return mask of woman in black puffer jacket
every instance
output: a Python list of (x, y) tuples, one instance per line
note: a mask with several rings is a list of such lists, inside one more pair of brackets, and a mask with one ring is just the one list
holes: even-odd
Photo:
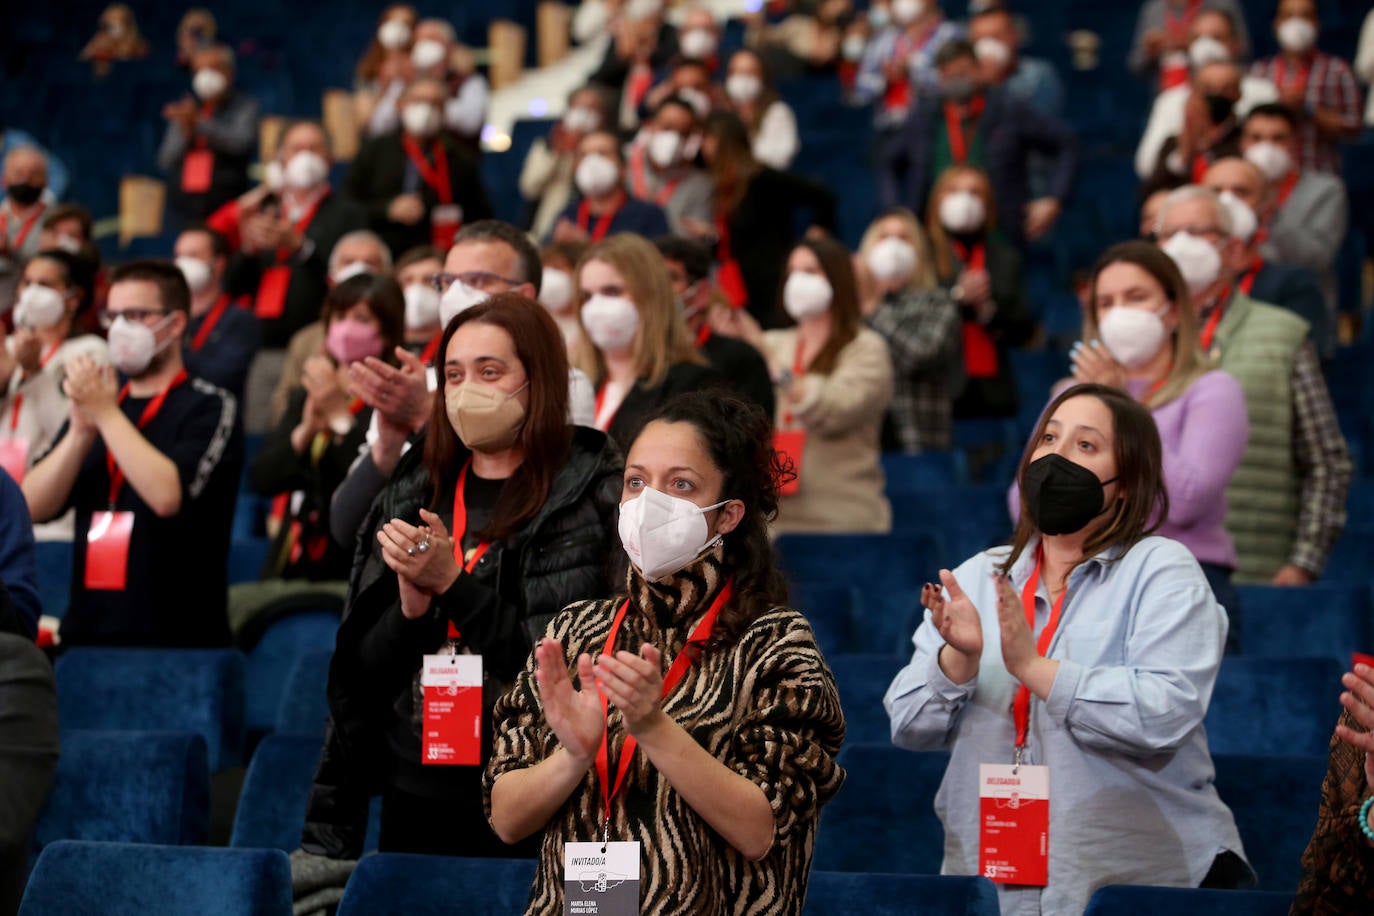
[[(621, 454), (602, 432), (566, 425), (568, 365), (560, 334), (544, 307), (516, 294), (502, 294), (460, 313), (447, 327), (438, 352), (444, 355), (426, 440), (404, 456), (362, 529), (329, 677), (330, 726), (312, 792), (303, 845), (307, 852), (348, 859), (360, 855), (368, 797), (382, 794), (381, 850), (469, 856), (531, 854), (505, 845), (490, 830), (482, 807), (481, 774), (491, 749), (490, 709), (518, 674), (549, 618), (574, 601), (609, 595), (619, 572), (614, 542), (622, 472)], [(482, 719), (479, 761), (469, 765), (434, 762), (422, 749), (422, 663), (426, 656), (451, 654), (482, 656)]]

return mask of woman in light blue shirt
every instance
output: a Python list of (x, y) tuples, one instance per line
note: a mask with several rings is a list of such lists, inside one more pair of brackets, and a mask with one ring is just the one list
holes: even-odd
[[(1154, 536), (1151, 519), (1168, 517), (1159, 435), (1147, 409), (1119, 389), (1085, 384), (1065, 391), (1048, 406), (1020, 464), (1021, 518), (1012, 545), (978, 554), (922, 591), (927, 617), (915, 633), (915, 656), (893, 681), (884, 700), (895, 744), (913, 750), (949, 749), (952, 757), (934, 804), (945, 829), (944, 874), (979, 874), (979, 765), (1021, 763), (1049, 767), (1048, 883), (1045, 887), (998, 884), (1002, 914), (1080, 914), (1095, 888), (1108, 884), (1236, 887), (1254, 884), (1233, 818), (1213, 787), (1214, 771), (1202, 724), (1221, 660), (1228, 622), (1191, 552), (1176, 541)], [(1024, 746), (1018, 749), (1012, 702), (1022, 684), (1030, 691)], [(1058, 605), (1058, 623), (1047, 642), (1040, 640)]]

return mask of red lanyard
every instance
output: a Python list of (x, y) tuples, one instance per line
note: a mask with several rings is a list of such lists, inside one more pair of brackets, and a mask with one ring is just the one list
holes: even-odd
[[(19, 417), (24, 397), (22, 390), (15, 393), (12, 403), (12, 409), (10, 427), (12, 433), (17, 429)], [(44, 368), (52, 359), (63, 342), (59, 341), (50, 348), (47, 353), (40, 357), (40, 369)]]
[[(470, 457), (460, 472), (455, 489), (452, 531), (454, 559), (462, 568), (464, 572), (470, 574), (491, 546), (489, 541), (480, 542), (466, 561), (464, 560), (462, 542), (467, 530), (467, 512), (464, 500), (466, 477), (472, 462)], [(461, 634), (450, 620), (447, 625), (447, 638), (457, 640)]]
[[(46, 210), (46, 204), (40, 203), (31, 215), (24, 220), (16, 237), (12, 244), (13, 249), (17, 251), (21, 249), (38, 220)], [(0, 234), (8, 235), (9, 213), (0, 210)]]
[(1186, 5), (1181, 15), (1175, 15), (1171, 5), (1166, 2), (1164, 6), (1164, 27), (1169, 36), (1176, 39), (1185, 37), (1190, 29), (1202, 5), (1202, 0), (1191, 0)]
[[(187, 380), (187, 372), (183, 367), (164, 389), (151, 399), (144, 409), (137, 423), (137, 429), (141, 431), (146, 428), (160, 410), (171, 391)], [(107, 470), (111, 478), (109, 497), (109, 504), (112, 509), (116, 504), (117, 498), (125, 479), (124, 473), (118, 465), (113, 453), (107, 450), (106, 457)], [(128, 396), (131, 383), (126, 381), (118, 396), (117, 403), (122, 404)]]
[[(1015, 747), (1019, 750), (1025, 746), (1027, 736), (1031, 693), (1028, 687), (1020, 685), (1014, 698), (1013, 713), (1016, 731)], [(1053, 605), (1050, 617), (1036, 642), (1037, 653), (1042, 656), (1046, 655), (1058, 626), (1067, 592), (1067, 587)], [(1028, 625), (1033, 632), (1035, 619), (1035, 602), (1044, 550), (1039, 550), (1035, 568), (1023, 590), (1022, 597)]]
[(203, 322), (191, 341), (190, 348), (193, 352), (199, 352), (208, 339), (212, 331), (223, 315), (230, 303), (230, 296), (226, 293), (221, 295), (205, 318)]
[(1263, 269), (1265, 261), (1262, 257), (1257, 255), (1251, 262), (1246, 272), (1240, 280), (1238, 285), (1245, 294), (1250, 295), (1258, 273)]
[[(298, 234), (303, 234), (315, 217), (327, 193), (315, 200), (295, 224), (295, 229)], [(278, 263), (285, 263), (290, 257), (289, 249), (279, 248), (276, 254)]]
[[(1314, 64), (1309, 60), (1296, 67), (1295, 80), (1291, 85), (1297, 89), (1300, 94), (1305, 94)], [(1290, 84), (1288, 76), (1288, 63), (1282, 56), (1275, 61), (1275, 82), (1281, 90), (1289, 88)]]
[[(961, 165), (967, 163), (969, 145), (964, 136), (963, 121), (954, 102), (945, 102), (944, 113), (951, 156), (954, 163)], [(968, 120), (975, 121), (982, 116), (985, 106), (985, 98), (980, 96), (971, 100), (969, 104)], [(976, 133), (976, 122), (973, 127)]]
[(1227, 286), (1218, 296), (1214, 307), (1201, 332), (1200, 339), (1202, 349), (1204, 353), (1210, 352), (1216, 332), (1233, 292), (1233, 287)]
[(984, 270), (986, 265), (986, 248), (985, 243), (981, 242), (974, 243), (971, 247), (957, 240), (953, 240), (953, 244), (956, 251), (964, 265), (965, 269), (973, 271)]
[(1285, 204), (1292, 192), (1299, 178), (1299, 172), (1295, 169), (1286, 175), (1280, 187), (1277, 198), (1276, 210)]
[(421, 362), (426, 365), (430, 364), (437, 353), (443, 334), (443, 329), (435, 333), (423, 350), (420, 356)]
[(696, 335), (695, 346), (699, 348), (705, 345), (712, 338), (712, 329), (709, 323), (704, 323)]
[[(605, 694), (598, 689), (603, 710), (603, 738), (596, 756), (596, 764), (605, 804), (606, 830), (609, 831), (612, 800), (623, 784), (631, 764), (637, 744), (635, 737), (627, 735), (621, 750), (614, 785), (610, 781), (609, 744), (609, 705)], [(694, 657), (693, 647), (703, 645), (709, 638), (719, 613), (729, 601), (733, 593), (733, 580), (729, 580), (725, 585), (689, 638), (683, 649), (674, 659), (664, 679), (661, 696), (666, 698), (683, 678)], [(628, 598), (618, 610), (608, 635), (603, 654), (612, 656), (616, 637), (631, 604)]]
[[(799, 334), (798, 336), (792, 367), (792, 377), (794, 382), (803, 375), (805, 367), (803, 359), (802, 348), (802, 343)], [(790, 427), (793, 421), (794, 417), (790, 407), (784, 409), (781, 428), (785, 429)]]
[(605, 427), (600, 425), (602, 418), (602, 409), (607, 393), (608, 381), (603, 381), (596, 391), (594, 407), (594, 415), (596, 422), (597, 428), (603, 431), (608, 430), (618, 412), (619, 407), (605, 418)]
[(657, 194), (652, 194), (648, 188), (646, 156), (645, 146), (641, 145), (631, 152), (629, 166), (632, 188), (635, 197), (641, 200), (651, 201), (664, 208), (674, 195), (682, 180), (682, 176), (666, 181)]
[[(626, 198), (625, 192), (620, 191), (614, 206), (607, 212), (598, 217), (597, 225), (591, 233), (592, 242), (598, 242), (605, 238), (613, 221), (625, 204)], [(590, 224), (590, 202), (585, 199), (580, 202), (577, 212), (577, 226), (585, 232)]]
[(453, 203), (452, 189), (449, 174), (447, 157), (440, 141), (436, 139), (432, 142), (431, 153), (435, 163), (431, 166), (427, 161), (414, 138), (407, 134), (402, 137), (403, 148), (411, 162), (415, 167), (420, 177), (437, 195), (440, 203), (445, 205)]

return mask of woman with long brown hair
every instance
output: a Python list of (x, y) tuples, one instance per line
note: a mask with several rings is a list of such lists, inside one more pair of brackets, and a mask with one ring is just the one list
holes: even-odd
[(751, 140), (754, 157), (766, 166), (786, 171), (801, 148), (795, 114), (776, 89), (765, 61), (755, 50), (743, 48), (730, 55), (724, 84), (725, 94), (730, 110), (734, 111), (746, 125)]
[[(773, 562), (768, 530), (787, 469), (771, 444), (768, 419), (759, 408), (728, 395), (696, 393), (679, 396), (654, 413), (630, 446), (624, 473), (619, 535), (632, 566), (621, 596), (571, 607), (554, 620), (514, 687), (497, 705), (498, 742), (486, 775), (492, 825), (509, 842), (540, 835), (542, 848), (527, 913), (564, 913), (566, 886), (595, 901), (597, 872), (637, 882), (639, 912), (659, 914), (792, 914), (801, 912), (819, 810), (838, 791), (844, 774), (835, 761), (845, 732), (836, 686), (802, 614), (788, 607), (786, 583)], [(612, 862), (580, 871), (574, 842), (612, 855)]]
[[(620, 488), (620, 454), (602, 432), (567, 425), (568, 367), (561, 336), (545, 308), (517, 293), (499, 294), (456, 315), (446, 328), (440, 346), (439, 380), (425, 444), (407, 452), (362, 529), (328, 683), (333, 732), (327, 739), (306, 834), (306, 850), (341, 857), (359, 854), (362, 836), (348, 829), (358, 796), (382, 794), (380, 849), (452, 855), (511, 855), (491, 831), (484, 816), (480, 779), (493, 740), (489, 712), (497, 696), (513, 681), (550, 618), (573, 601), (604, 596), (612, 591), (612, 535)], [(457, 726), (431, 704), (434, 670), (479, 655), (480, 704)], [(456, 735), (474, 736), (472, 715), (480, 716), (480, 742), (462, 746)]]
[[(1003, 912), (1081, 913), (1094, 889), (1108, 883), (1244, 888), (1255, 883), (1231, 813), (1217, 795), (1203, 721), (1222, 657), (1228, 621), (1187, 547), (1152, 533), (1169, 512), (1160, 437), (1148, 409), (1115, 386), (1079, 385), (1062, 392), (1047, 408), (1019, 463), (1021, 516), (1011, 545), (980, 553), (922, 590), (926, 616), (915, 633), (913, 660), (895, 678), (884, 699), (894, 743), (912, 750), (949, 750), (951, 757), (935, 805), (946, 834), (944, 874), (990, 875), (997, 884)], [(1024, 810), (1011, 831), (992, 832), (980, 812), (988, 806)]]
[[(415, 75), (411, 55), (418, 15), (414, 7), (407, 3), (395, 3), (386, 7), (379, 17), (377, 30), (357, 66), (355, 73), (354, 111), (359, 133), (364, 136), (374, 136), (395, 128), (398, 122), (374, 123), (374, 114), (385, 111), (389, 118), (396, 118), (396, 103), (404, 87)], [(384, 101), (390, 104), (378, 105)]]

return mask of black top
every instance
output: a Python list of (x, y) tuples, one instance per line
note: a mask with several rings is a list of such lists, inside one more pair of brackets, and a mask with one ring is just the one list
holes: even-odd
[(637, 383), (630, 389), (616, 413), (607, 431), (609, 436), (623, 452), (627, 453), (646, 416), (675, 395), (711, 387), (725, 387), (725, 380), (713, 367), (691, 363), (679, 363), (670, 367), (663, 381), (655, 387), (647, 387), (642, 383)]
[[(414, 180), (414, 187), (407, 187), (407, 174), (415, 170), (403, 147), (401, 131), (397, 131), (368, 140), (359, 150), (346, 179), (344, 190), (365, 208), (370, 227), (382, 237), (396, 258), (414, 246), (431, 244), (430, 214), (439, 201), (435, 191), (422, 181)], [(480, 176), (475, 158), (454, 138), (444, 133), (441, 140), (447, 155), (448, 171), (454, 203), (461, 207), (461, 221), (465, 224), (491, 217), (493, 212)], [(426, 210), (424, 218), (414, 227), (394, 222), (386, 214), (393, 200), (407, 191), (416, 191), (422, 196)], [(432, 143), (426, 140), (419, 145), (427, 157)]]
[[(752, 178), (742, 199), (728, 219), (730, 253), (738, 262), (749, 298), (747, 309), (766, 329), (787, 324), (779, 310), (779, 293), (788, 255), (808, 226), (815, 225), (834, 233), (836, 226), (836, 196), (824, 186), (765, 166)], [(804, 213), (809, 219), (798, 219)]]
[[(296, 331), (320, 318), (321, 305), (328, 290), (328, 259), (337, 241), (348, 232), (369, 228), (368, 213), (357, 201), (343, 194), (331, 193), (322, 200), (316, 213), (304, 231), (307, 241), (300, 252), (287, 263), (292, 271), (280, 317), (261, 320), (262, 346), (272, 349), (285, 348)], [(232, 260), (226, 279), (226, 286), (233, 295), (246, 297), (251, 306), (265, 269), (276, 264), (275, 252), (254, 256), (239, 254)]]
[(739, 339), (719, 334), (712, 334), (700, 347), (700, 351), (709, 361), (713, 369), (728, 383), (735, 393), (762, 408), (770, 423), (774, 419), (775, 403), (775, 393), (767, 362), (755, 347)]
[[(87, 455), (63, 509), (76, 508), (70, 607), (61, 624), (63, 643), (159, 646), (228, 646), (229, 632), (226, 614), (227, 560), (237, 487), (243, 459), (242, 435), (234, 397), (202, 380), (193, 379), (171, 390), (160, 410), (143, 431), (145, 438), (176, 465), (182, 488), (181, 510), (171, 518), (159, 518), (127, 483), (119, 490), (115, 508), (134, 513), (125, 590), (86, 590), (85, 583), (86, 543), (93, 512), (109, 509), (109, 479), (104, 442), (98, 439)], [(128, 397), (121, 410), (136, 425), (149, 399)], [(57, 441), (68, 433), (64, 426)]]
[(189, 373), (228, 391), (238, 399), (242, 399), (250, 365), (262, 341), (262, 327), (252, 311), (230, 301), (198, 349), (192, 349), (192, 343), (212, 312), (190, 319), (183, 349), (183, 358)]

